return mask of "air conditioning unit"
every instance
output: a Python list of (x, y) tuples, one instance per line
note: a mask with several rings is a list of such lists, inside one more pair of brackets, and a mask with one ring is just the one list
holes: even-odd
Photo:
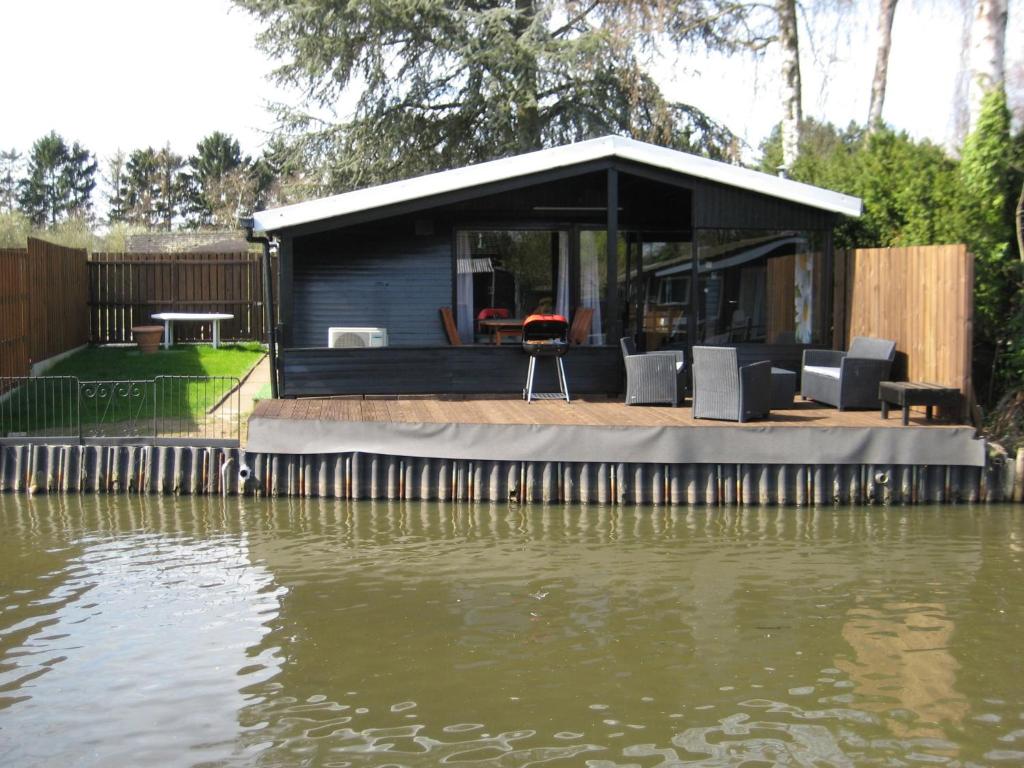
[(387, 328), (371, 327), (329, 327), (328, 332), (328, 347), (333, 348), (347, 348), (384, 347), (388, 346)]

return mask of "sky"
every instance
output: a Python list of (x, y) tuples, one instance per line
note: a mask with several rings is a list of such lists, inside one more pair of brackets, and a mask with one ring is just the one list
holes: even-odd
[[(277, 89), (266, 79), (274, 65), (254, 46), (259, 24), (227, 0), (5, 0), (0, 8), (0, 27), (4, 32), (0, 53), (4, 115), (0, 122), (0, 148), (27, 152), (33, 141), (53, 129), (69, 140), (78, 140), (104, 160), (120, 149), (170, 145), (179, 153), (189, 155), (200, 138), (217, 129), (237, 136), (246, 154), (258, 154), (274, 124), (266, 104), (276, 101), (298, 103), (298, 95)], [(952, 111), (962, 32), (958, 0), (901, 0), (897, 7), (884, 120), (916, 137), (945, 143), (952, 135)], [(752, 152), (781, 116), (776, 76), (778, 59), (770, 53), (761, 60), (701, 56), (664, 58), (651, 65), (668, 97), (695, 105), (743, 137)], [(801, 39), (805, 114), (840, 124), (866, 119), (875, 51), (874, 32), (876, 0), (853, 0), (852, 10), (843, 20), (821, 19), (815, 28), (831, 31), (814, 40)], [(1011, 24), (1007, 46), (1018, 68), (1024, 53), (1013, 41), (1024, 39), (1023, 1), (1011, 0)]]

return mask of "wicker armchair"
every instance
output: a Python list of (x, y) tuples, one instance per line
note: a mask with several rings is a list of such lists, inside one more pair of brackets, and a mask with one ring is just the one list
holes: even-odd
[(744, 422), (752, 418), (766, 417), (770, 414), (771, 392), (771, 364), (768, 360), (739, 367), (736, 348), (730, 347), (708, 347), (694, 346), (693, 351), (693, 417), (698, 418), (720, 419)]
[(801, 393), (804, 398), (835, 406), (841, 411), (852, 408), (875, 409), (881, 407), (878, 395), (879, 383), (889, 378), (895, 354), (895, 342), (889, 340), (855, 336), (848, 351), (804, 350), (801, 377)]
[(625, 403), (630, 405), (666, 403), (678, 408), (685, 392), (685, 354), (679, 350), (669, 350), (652, 352), (644, 354), (638, 353), (632, 338), (627, 337), (620, 339), (627, 379)]

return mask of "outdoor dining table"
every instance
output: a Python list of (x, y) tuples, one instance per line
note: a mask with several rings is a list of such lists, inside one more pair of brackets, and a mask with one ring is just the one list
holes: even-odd
[(524, 320), (521, 318), (490, 318), (478, 321), (481, 329), (489, 329), (493, 336), (495, 345), (501, 345), (503, 336), (521, 336)]
[(218, 348), (220, 340), (220, 321), (234, 319), (234, 314), (219, 313), (163, 312), (151, 315), (154, 319), (164, 321), (164, 334), (163, 345), (166, 350), (173, 344), (173, 325), (175, 321), (187, 321), (212, 322), (212, 348)]

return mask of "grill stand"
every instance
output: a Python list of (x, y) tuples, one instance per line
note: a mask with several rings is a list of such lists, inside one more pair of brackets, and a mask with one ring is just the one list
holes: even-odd
[(533, 393), (533, 386), (536, 364), (538, 357), (531, 354), (529, 361), (526, 385), (523, 391), (523, 397), (528, 403), (534, 400), (559, 400), (564, 399), (567, 403), (571, 402), (562, 357), (557, 355), (554, 359), (560, 392), (554, 393)]

